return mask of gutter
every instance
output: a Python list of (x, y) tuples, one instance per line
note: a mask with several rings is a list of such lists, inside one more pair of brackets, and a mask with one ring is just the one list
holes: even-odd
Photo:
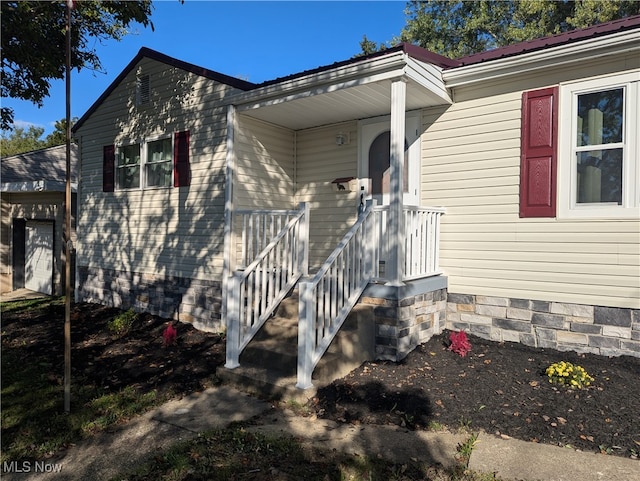
[(530, 72), (544, 68), (559, 66), (566, 66), (571, 63), (580, 62), (608, 55), (632, 52), (640, 52), (640, 30), (632, 30), (580, 42), (570, 45), (561, 45), (525, 54), (449, 69), (443, 72), (443, 78), (447, 88), (453, 88)]
[(352, 86), (372, 81), (372, 78), (379, 80), (380, 76), (387, 77), (402, 76), (407, 62), (404, 51), (398, 51), (390, 55), (367, 60), (361, 63), (353, 64), (323, 71), (261, 87), (245, 92), (241, 92), (226, 97), (226, 103), (239, 106), (245, 104), (257, 102), (261, 103), (268, 100), (284, 96), (290, 96), (310, 91), (309, 95), (313, 95), (313, 91), (329, 85), (346, 86)]

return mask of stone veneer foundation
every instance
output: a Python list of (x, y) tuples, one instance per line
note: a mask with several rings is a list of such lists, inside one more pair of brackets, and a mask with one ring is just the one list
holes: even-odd
[(220, 282), (185, 278), (171, 276), (167, 277), (82, 266), (78, 268), (78, 300), (106, 305), (125, 309), (132, 308), (138, 312), (145, 312), (165, 318), (178, 320), (192, 324), (198, 329), (211, 332), (223, 332), (225, 327), (221, 319), (222, 291)]
[(373, 313), (375, 325), (375, 353), (376, 359), (397, 361), (401, 360), (419, 345), (427, 341), (435, 334), (442, 332), (445, 326), (446, 301), (447, 295), (446, 287), (447, 281), (445, 277), (439, 276), (409, 282), (403, 286), (390, 286), (373, 284), (367, 287), (360, 300), (359, 305), (370, 307)]
[[(609, 356), (629, 355), (640, 358), (640, 310), (478, 295), (447, 293), (447, 277), (439, 276), (409, 282), (404, 286), (369, 285), (358, 303), (372, 312), (375, 326), (375, 357), (379, 360), (400, 361), (419, 345), (446, 329), (463, 330), (483, 338), (498, 341), (519, 342), (530, 346), (555, 349), (561, 351), (571, 350)], [(78, 300), (97, 303), (125, 309), (129, 308), (193, 324), (198, 329), (213, 332), (222, 332), (226, 328), (221, 318), (222, 291), (220, 282), (173, 277), (165, 277), (80, 266), (78, 270)]]
[(571, 350), (609, 356), (627, 355), (640, 357), (640, 310), (636, 309), (606, 307), (511, 298), (448, 293), (447, 298), (446, 327), (453, 330), (463, 330), (480, 337), (497, 341), (519, 342), (530, 346), (555, 349), (561, 351)]

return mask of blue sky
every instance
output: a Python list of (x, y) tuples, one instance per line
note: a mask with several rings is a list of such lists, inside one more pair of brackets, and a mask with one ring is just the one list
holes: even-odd
[[(231, 1), (185, 0), (183, 5), (176, 0), (155, 1), (151, 18), (156, 31), (134, 24), (132, 33), (119, 42), (112, 40), (95, 46), (106, 73), (88, 71), (72, 72), (71, 116), (80, 118), (143, 46), (148, 47), (174, 57), (209, 69), (255, 82), (260, 82), (347, 59), (360, 52), (359, 43), (364, 35), (376, 43), (387, 42), (399, 34), (406, 21), (404, 1)], [(61, 80), (53, 83), (49, 96), (41, 109), (30, 103), (11, 99), (2, 99), (3, 106), (14, 107), (16, 126), (36, 125), (45, 129), (45, 135), (51, 132), (55, 121), (65, 118), (65, 81)]]

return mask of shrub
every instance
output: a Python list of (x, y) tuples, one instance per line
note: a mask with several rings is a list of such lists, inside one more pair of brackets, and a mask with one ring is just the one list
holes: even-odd
[(120, 336), (127, 334), (132, 328), (133, 324), (137, 317), (137, 313), (131, 308), (126, 311), (116, 316), (113, 320), (109, 321), (108, 326), (109, 331), (114, 334)]
[(546, 370), (546, 374), (550, 380), (548, 382), (568, 386), (573, 389), (587, 387), (593, 382), (594, 378), (590, 376), (584, 368), (578, 365), (575, 365), (569, 362), (562, 361), (550, 365)]
[(449, 338), (451, 342), (448, 349), (458, 354), (462, 357), (465, 357), (467, 353), (471, 350), (471, 345), (464, 330), (457, 332), (452, 332)]
[(165, 347), (169, 345), (171, 345), (175, 344), (177, 336), (177, 331), (173, 326), (172, 324), (168, 324), (164, 331), (162, 335), (163, 339), (163, 343)]

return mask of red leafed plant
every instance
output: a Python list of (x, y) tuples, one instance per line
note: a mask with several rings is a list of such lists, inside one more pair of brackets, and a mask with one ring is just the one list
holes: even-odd
[(465, 357), (467, 353), (471, 350), (471, 345), (464, 330), (457, 332), (451, 332), (449, 339), (450, 339), (451, 343), (448, 349), (458, 354), (462, 357)]
[(164, 346), (172, 345), (175, 344), (177, 336), (177, 330), (172, 326), (174, 325), (170, 324), (164, 329), (162, 336), (164, 341), (163, 342)]

